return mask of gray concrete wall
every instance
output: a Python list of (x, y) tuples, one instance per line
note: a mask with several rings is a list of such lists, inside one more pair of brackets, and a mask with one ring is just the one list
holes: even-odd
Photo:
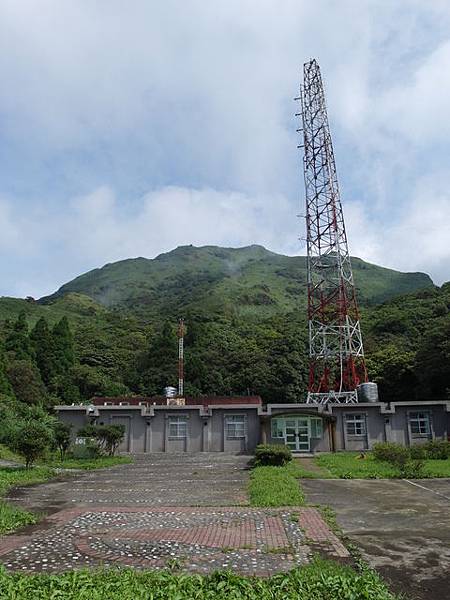
[(86, 416), (84, 410), (83, 412), (79, 411), (61, 411), (58, 415), (58, 417), (62, 422), (72, 426), (71, 431), (71, 435), (72, 441), (76, 439), (78, 430), (85, 426), (89, 421)]
[[(252, 453), (259, 442), (260, 436), (260, 420), (256, 409), (241, 409), (237, 406), (236, 408), (228, 409), (212, 409), (212, 415), (209, 421), (209, 430), (208, 434), (209, 446), (209, 451), (221, 451), (233, 453)], [(225, 432), (225, 418), (232, 415), (245, 415), (246, 421), (246, 439), (227, 439)]]

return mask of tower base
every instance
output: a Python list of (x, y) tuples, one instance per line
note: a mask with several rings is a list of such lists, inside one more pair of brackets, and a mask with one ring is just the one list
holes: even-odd
[(358, 398), (357, 391), (337, 392), (331, 389), (331, 391), (323, 393), (308, 392), (306, 403), (308, 404), (325, 405), (329, 403), (342, 404), (354, 404), (358, 402)]

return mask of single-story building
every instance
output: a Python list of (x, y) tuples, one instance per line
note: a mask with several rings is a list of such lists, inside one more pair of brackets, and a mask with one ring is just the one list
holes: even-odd
[(450, 401), (380, 402), (317, 405), (311, 404), (269, 404), (264, 406), (259, 396), (224, 397), (214, 396), (202, 396), (193, 398), (138, 397), (95, 397), (89, 405), (65, 405), (55, 407), (62, 422), (71, 423), (74, 437), (79, 429), (88, 423), (105, 424), (122, 424), (125, 429), (125, 435), (119, 451), (131, 453), (171, 452), (213, 452), (252, 453), (258, 443), (285, 443), (294, 453), (303, 453), (370, 449), (375, 442), (394, 441), (408, 446), (423, 443), (431, 439), (448, 439), (450, 428)]

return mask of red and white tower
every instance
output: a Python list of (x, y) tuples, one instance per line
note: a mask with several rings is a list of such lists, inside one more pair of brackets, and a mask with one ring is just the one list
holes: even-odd
[(323, 87), (319, 65), (314, 59), (304, 64), (303, 72), (304, 78), (300, 93), (304, 155), (304, 174), (306, 193), (306, 219), (307, 241), (309, 343), (310, 368), (309, 373), (309, 390), (307, 402), (324, 404), (328, 402), (357, 402), (357, 387), (367, 379), (358, 309), (337, 178), (332, 142), (328, 121)]

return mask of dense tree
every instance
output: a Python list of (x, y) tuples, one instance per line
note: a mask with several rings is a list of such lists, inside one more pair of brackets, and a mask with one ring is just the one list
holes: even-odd
[(73, 335), (70, 328), (68, 319), (65, 315), (54, 327), (52, 331), (53, 336), (55, 369), (57, 374), (62, 374), (67, 373), (70, 368), (74, 365), (75, 361)]
[(29, 405), (42, 405), (46, 403), (46, 390), (41, 378), (40, 373), (36, 366), (27, 360), (14, 360), (7, 366), (7, 375), (15, 396), (19, 402)]
[(49, 329), (46, 319), (42, 316), (37, 322), (30, 335), (30, 339), (33, 347), (36, 363), (41, 375), (41, 377), (46, 386), (50, 384), (57, 373), (55, 354), (55, 346), (53, 336)]
[(10, 356), (15, 360), (31, 360), (33, 357), (33, 352), (28, 333), (28, 326), (25, 312), (23, 310), (19, 315), (8, 336), (5, 343), (5, 348), (9, 356)]

